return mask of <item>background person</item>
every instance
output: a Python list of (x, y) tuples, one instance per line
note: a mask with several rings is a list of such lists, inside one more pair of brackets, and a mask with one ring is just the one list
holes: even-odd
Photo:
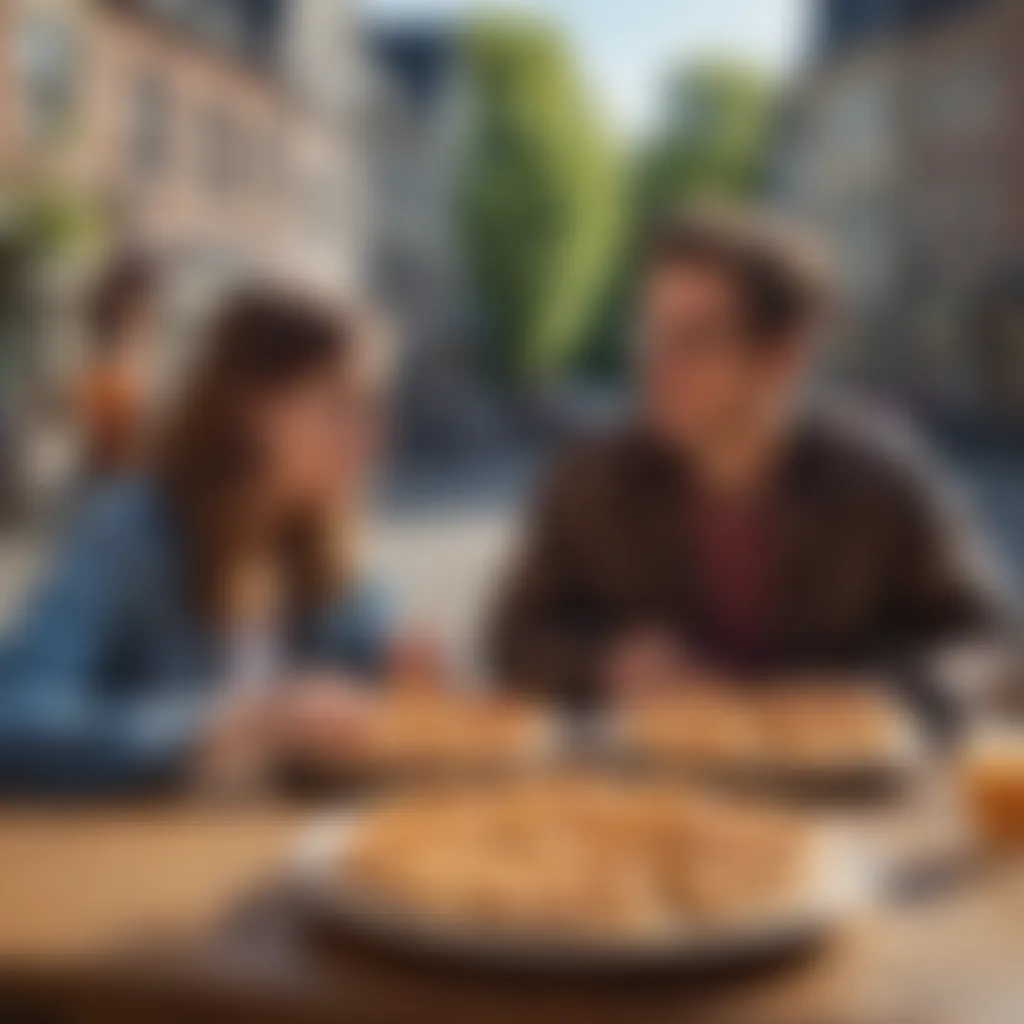
[(144, 788), (175, 780), (198, 758), (232, 757), (250, 741), (274, 745), (276, 753), (321, 752), (349, 739), (359, 714), (359, 691), (385, 668), (396, 634), (394, 616), (378, 584), (366, 577), (358, 561), (358, 521), (367, 484), (377, 458), (379, 385), (353, 324), (308, 301), (284, 293), (249, 290), (230, 299), (216, 317), (198, 367), (184, 391), (150, 469), (94, 497), (59, 558), (53, 575), (5, 653), (0, 674), (0, 786), (23, 791), (104, 792)]
[(705, 213), (672, 219), (652, 234), (640, 284), (637, 320), (638, 403), (631, 421), (569, 453), (542, 496), (523, 552), (501, 590), (492, 640), (495, 665), (503, 679), (582, 697), (662, 683), (868, 677), (890, 681), (941, 714), (948, 696), (933, 674), (941, 652), (1000, 630), (1006, 610), (1002, 595), (986, 574), (965, 531), (901, 440), (847, 411), (825, 410), (805, 393), (809, 368), (828, 305), (828, 281), (803, 244), (769, 223), (738, 215)]
[(154, 263), (141, 253), (116, 256), (101, 273), (95, 285), (86, 310), (87, 358), (74, 389), (74, 405), (81, 445), (85, 480), (95, 483), (129, 471), (136, 466), (143, 452), (155, 396), (157, 330), (156, 325), (160, 276)]

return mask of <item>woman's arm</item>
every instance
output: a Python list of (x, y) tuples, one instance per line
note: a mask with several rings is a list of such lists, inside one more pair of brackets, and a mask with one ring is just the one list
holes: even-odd
[(28, 793), (94, 793), (146, 788), (169, 779), (179, 770), (201, 714), (195, 698), (113, 699), (103, 693), (104, 657), (126, 624), (125, 609), (131, 606), (136, 564), (146, 524), (126, 506), (127, 496), (119, 492), (96, 498), (73, 530), (41, 592), (0, 653), (0, 791)]
[(370, 681), (379, 679), (387, 674), (391, 653), (399, 635), (399, 616), (393, 595), (376, 579), (363, 579), (351, 585), (321, 614), (313, 625), (307, 650), (301, 652), (312, 671), (332, 671)]

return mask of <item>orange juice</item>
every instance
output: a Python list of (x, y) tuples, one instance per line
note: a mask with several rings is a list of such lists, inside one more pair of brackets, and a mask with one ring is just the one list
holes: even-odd
[(981, 738), (970, 746), (963, 759), (961, 777), (964, 796), (974, 823), (982, 838), (997, 844), (1024, 844), (1024, 734), (1002, 734)]

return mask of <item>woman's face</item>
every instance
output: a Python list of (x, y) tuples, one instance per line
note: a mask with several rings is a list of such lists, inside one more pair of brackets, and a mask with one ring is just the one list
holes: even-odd
[(338, 365), (334, 370), (313, 375), (259, 404), (256, 415), (263, 470), (263, 486), (271, 503), (289, 507), (357, 500), (380, 450), (380, 390), (351, 370)]

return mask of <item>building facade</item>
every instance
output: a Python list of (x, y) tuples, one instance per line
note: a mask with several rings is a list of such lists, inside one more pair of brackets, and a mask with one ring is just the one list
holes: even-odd
[(403, 371), (399, 404), (401, 450), (422, 454), (433, 450), (447, 454), (481, 433), (481, 404), (466, 282), (460, 252), (458, 193), (471, 107), (470, 92), (456, 34), (450, 26), (414, 23), (372, 29), (368, 42), (372, 79), (371, 129), (368, 137), (369, 191), (373, 220), (369, 265), (372, 288), (379, 304), (387, 311), (402, 350)]
[[(9, 0), (0, 13), (0, 72), (6, 101), (0, 106), (0, 173), (5, 181), (43, 180), (78, 191), (100, 206), (118, 240), (152, 247), (196, 268), (235, 267), (296, 275), (338, 288), (353, 287), (359, 241), (352, 166), (358, 146), (339, 106), (353, 65), (346, 47), (351, 35), (347, 5), (330, 0)], [(337, 50), (334, 60), (303, 61), (302, 39), (312, 21)], [(306, 70), (316, 64), (320, 80)]]
[(820, 3), (816, 53), (793, 103), (780, 176), (782, 196), (831, 242), (848, 296), (849, 327), (836, 352), (841, 367), (945, 414), (1024, 421), (1024, 124), (1018, 114), (1024, 94), (1024, 65), (1019, 56), (1024, 36), (1024, 6), (1011, 0), (836, 0)]
[(201, 335), (194, 329), (225, 289), (239, 279), (284, 280), (335, 298), (362, 297), (365, 252), (365, 200), (360, 191), (363, 117), (355, 102), (359, 72), (359, 47), (350, 0), (0, 0), (0, 261), (19, 248), (17, 222), (44, 195), (50, 208), (85, 210), (102, 243), (87, 261), (53, 253), (17, 265), (31, 264), (30, 283), (10, 294), (7, 262), (0, 268), (0, 494), (23, 494), (26, 507), (57, 491), (74, 459), (74, 437), (61, 400), (81, 355), (81, 296), (93, 267), (106, 250), (143, 249), (162, 264), (162, 379), (171, 384)]

